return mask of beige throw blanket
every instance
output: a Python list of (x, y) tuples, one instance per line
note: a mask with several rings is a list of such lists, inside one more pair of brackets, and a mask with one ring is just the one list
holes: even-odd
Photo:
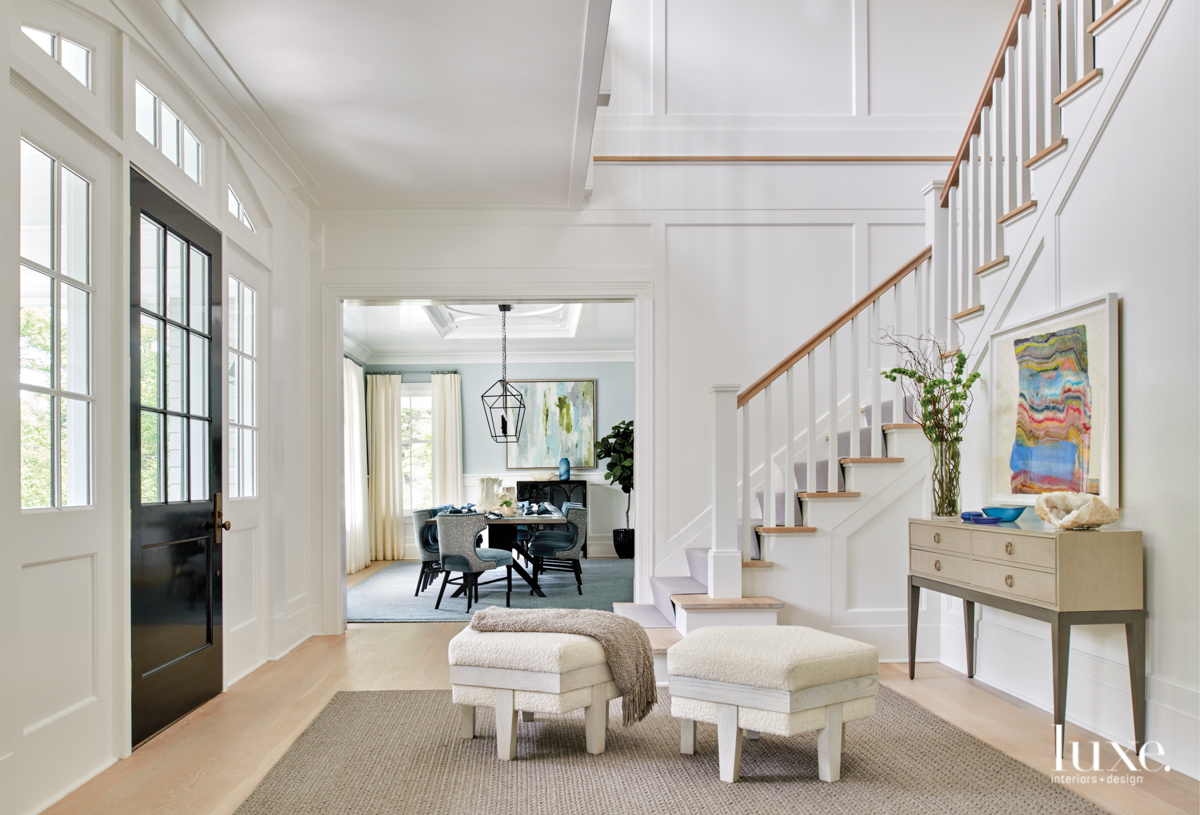
[(616, 686), (623, 696), (623, 724), (628, 725), (643, 720), (655, 705), (657, 698), (652, 649), (646, 632), (637, 622), (610, 612), (587, 609), (512, 609), (489, 607), (476, 612), (471, 621), (471, 628), (481, 632), (523, 632), (576, 634), (595, 638), (602, 646)]

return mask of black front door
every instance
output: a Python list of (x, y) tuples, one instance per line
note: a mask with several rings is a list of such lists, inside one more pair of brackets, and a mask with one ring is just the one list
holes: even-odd
[(220, 233), (139, 174), (131, 169), (131, 434), (132, 532), (131, 547), (132, 741), (135, 746), (222, 691), (220, 504), (222, 439)]

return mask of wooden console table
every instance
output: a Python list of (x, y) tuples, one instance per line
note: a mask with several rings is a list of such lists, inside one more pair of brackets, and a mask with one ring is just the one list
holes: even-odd
[[(909, 529), (910, 570), (908, 580), (909, 676), (914, 679), (920, 588), (924, 588), (963, 599), (968, 678), (975, 674), (974, 605), (979, 603), (1051, 624), (1054, 723), (1065, 727), (1065, 717), (1071, 625), (1123, 624), (1126, 631), (1136, 750), (1145, 740), (1145, 688), (1146, 620), (1144, 593), (1142, 532), (1110, 528), (1095, 530), (1061, 530), (1041, 522), (1021, 521), (990, 526), (967, 524), (960, 521), (911, 519)], [(1061, 738), (1055, 748), (1061, 756), (1063, 747)]]

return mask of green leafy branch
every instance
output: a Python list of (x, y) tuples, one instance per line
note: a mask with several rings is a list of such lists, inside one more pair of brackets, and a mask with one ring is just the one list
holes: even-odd
[(881, 372), (882, 376), (892, 382), (903, 380), (905, 393), (912, 401), (919, 416), (913, 416), (905, 399), (905, 411), (909, 418), (921, 424), (924, 433), (931, 442), (959, 444), (973, 403), (972, 387), (980, 377), (980, 372), (966, 373), (967, 357), (961, 350), (947, 351), (934, 339), (926, 337), (912, 337), (885, 332), (881, 344), (896, 349), (903, 365)]

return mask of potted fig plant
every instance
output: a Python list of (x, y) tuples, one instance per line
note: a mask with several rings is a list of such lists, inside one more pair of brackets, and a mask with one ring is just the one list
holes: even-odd
[(613, 543), (618, 557), (628, 559), (634, 556), (634, 530), (629, 527), (629, 515), (634, 478), (634, 433), (632, 420), (615, 424), (609, 434), (598, 441), (597, 448), (597, 456), (599, 460), (608, 459), (607, 471), (603, 477), (614, 486), (619, 486), (627, 496), (626, 519), (626, 528), (613, 530)]

